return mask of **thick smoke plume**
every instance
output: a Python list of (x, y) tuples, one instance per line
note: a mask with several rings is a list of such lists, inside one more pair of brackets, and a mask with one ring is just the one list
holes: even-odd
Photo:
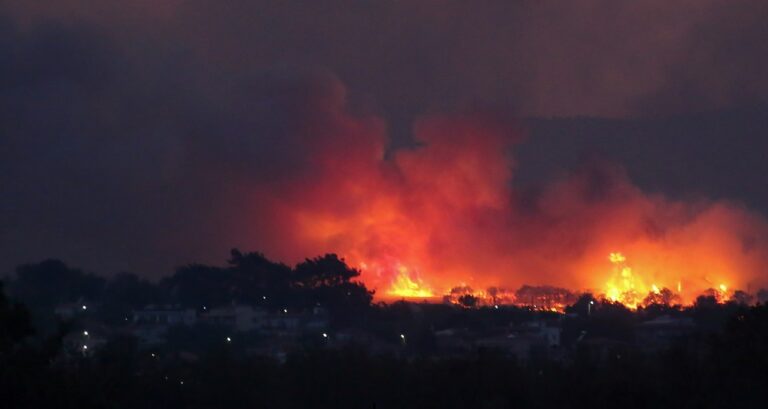
[[(715, 110), (767, 101), (766, 1), (617, 2), (612, 0), (440, 2), (322, 2), (174, 0), (160, 1), (6, 0), (0, 3), (0, 192), (0, 268), (7, 273), (17, 264), (54, 256), (104, 275), (126, 270), (157, 278), (190, 261), (216, 263), (233, 247), (261, 251), (287, 262), (333, 250), (364, 268), (366, 283), (385, 294), (393, 280), (438, 294), (455, 287), (503, 286), (511, 294), (523, 282), (577, 289), (624, 285), (626, 271), (641, 286), (689, 290), (723, 285), (746, 289), (760, 282), (766, 236), (763, 218), (731, 202), (677, 199), (691, 193), (744, 199), (766, 211), (768, 199), (761, 188), (764, 110), (726, 120), (714, 115), (648, 123), (644, 116)], [(523, 147), (524, 128), (504, 120), (529, 116), (549, 117), (587, 115), (635, 118), (619, 127), (584, 131), (577, 126), (553, 122), (555, 139), (530, 137)], [(571, 150), (601, 151), (608, 162), (597, 160), (553, 179), (548, 175), (572, 168), (579, 160), (557, 161)], [(612, 160), (624, 164), (637, 182), (672, 193), (667, 197), (642, 192)], [(697, 177), (669, 177), (656, 169), (696, 169)], [(444, 114), (434, 112), (467, 112), (467, 107), (491, 107), (502, 114)], [(609, 254), (621, 253), (627, 260), (612, 264)], [(708, 129), (702, 138), (690, 129)], [(624, 143), (644, 150), (618, 149)]]
[[(687, 303), (707, 288), (755, 289), (764, 282), (764, 267), (768, 259), (768, 223), (760, 216), (734, 203), (723, 201), (678, 201), (639, 190), (618, 165), (594, 161), (539, 188), (522, 190), (515, 188), (513, 152), (524, 132), (514, 125), (486, 114), (431, 115), (418, 121), (413, 130), (419, 146), (387, 152), (386, 126), (376, 117), (357, 117), (346, 113), (342, 85), (327, 88), (324, 96), (312, 99), (305, 112), (310, 112), (293, 135), (306, 149), (306, 169), (274, 184), (255, 186), (252, 199), (255, 241), (252, 245), (290, 261), (303, 255), (334, 251), (362, 269), (364, 281), (383, 295), (403, 275), (420, 287), (442, 295), (459, 284), (479, 288), (494, 286), (515, 288), (523, 284), (548, 285), (605, 292), (609, 281), (623, 290), (633, 289), (646, 295), (653, 288), (667, 288), (681, 293)], [(621, 288), (626, 278), (633, 280), (627, 288)], [(618, 261), (610, 254), (622, 253)]]

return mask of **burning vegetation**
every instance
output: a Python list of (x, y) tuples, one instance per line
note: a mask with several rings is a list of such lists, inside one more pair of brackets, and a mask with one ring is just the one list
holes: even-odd
[(733, 296), (736, 288), (750, 293), (766, 286), (765, 267), (768, 263), (768, 224), (763, 216), (732, 202), (701, 199), (684, 200), (644, 191), (632, 183), (620, 165), (596, 160), (546, 182), (521, 187), (514, 178), (513, 147), (523, 139), (519, 126), (484, 115), (435, 116), (415, 122), (413, 147), (390, 149), (384, 126), (380, 118), (353, 116), (345, 111), (343, 86), (328, 87), (327, 94), (311, 100), (305, 110), (314, 113), (296, 124), (295, 134), (307, 148), (307, 157), (299, 158), (302, 165), (273, 184), (257, 186), (251, 205), (259, 234), (243, 244), (292, 263), (307, 254), (338, 253), (361, 271), (361, 281), (382, 300), (399, 298), (460, 301), (482, 305), (513, 303), (558, 310), (573, 296), (586, 292), (634, 308), (655, 303), (689, 305), (708, 290), (721, 301)]
[[(541, 311), (563, 312), (567, 306), (572, 305), (582, 296), (588, 294), (595, 294), (597, 298), (602, 301), (621, 304), (630, 309), (654, 305), (673, 306), (691, 305), (683, 302), (681, 281), (677, 282), (676, 291), (656, 283), (647, 284), (645, 279), (630, 267), (625, 256), (621, 252), (609, 253), (608, 259), (612, 267), (610, 275), (603, 288), (595, 290), (586, 290), (579, 292), (574, 292), (564, 288), (546, 285), (535, 286), (525, 285), (514, 291), (496, 287), (490, 287), (485, 290), (476, 290), (465, 284), (450, 289), (442, 298), (443, 303), (462, 305), (469, 308), (478, 307), (497, 307), (501, 305), (513, 305)], [(424, 283), (412, 281), (404, 267), (399, 272), (386, 295), (390, 297), (405, 299), (420, 299), (429, 300), (436, 299), (436, 294), (424, 287)], [(714, 288), (710, 288), (701, 292), (699, 296), (710, 297), (720, 304), (733, 299), (740, 304), (749, 304), (755, 299), (752, 295), (740, 290), (729, 292), (727, 284), (721, 284)]]
[(397, 274), (392, 282), (391, 286), (387, 291), (387, 295), (396, 297), (409, 298), (426, 298), (433, 297), (434, 294), (420, 279), (411, 277), (406, 267), (400, 266), (397, 270)]

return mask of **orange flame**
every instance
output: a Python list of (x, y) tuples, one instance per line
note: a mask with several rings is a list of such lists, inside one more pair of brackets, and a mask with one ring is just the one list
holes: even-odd
[(406, 298), (424, 298), (433, 297), (434, 295), (431, 289), (424, 284), (418, 277), (412, 278), (405, 266), (398, 266), (398, 273), (392, 282), (390, 287), (387, 291), (387, 295)]
[[(632, 269), (626, 263), (626, 257), (621, 253), (610, 253), (608, 259), (614, 267), (612, 276), (606, 284), (605, 297), (614, 302), (619, 302), (630, 308), (635, 309), (641, 303), (643, 298), (651, 291), (644, 283), (643, 279), (635, 274)], [(654, 284), (653, 286), (658, 292), (658, 287)]]
[(728, 201), (683, 201), (641, 191), (618, 166), (597, 164), (537, 186), (529, 191), (515, 188), (510, 146), (518, 140), (507, 125), (481, 116), (435, 117), (418, 121), (412, 134), (420, 146), (383, 153), (388, 145), (383, 123), (376, 118), (356, 118), (344, 111), (343, 94), (335, 95), (301, 128), (321, 133), (303, 135), (310, 146), (307, 171), (298, 170), (294, 178), (257, 190), (253, 200), (261, 231), (249, 245), (283, 260), (300, 260), (307, 255), (335, 252), (362, 270), (360, 279), (380, 297), (426, 297), (443, 295), (462, 282), (480, 291), (493, 287), (516, 290), (524, 285), (564, 288), (576, 293), (591, 290), (636, 309), (648, 298), (690, 304), (707, 289), (718, 288), (722, 300), (733, 289), (750, 287), (756, 290), (768, 284), (764, 266), (768, 264), (768, 223), (763, 216)]

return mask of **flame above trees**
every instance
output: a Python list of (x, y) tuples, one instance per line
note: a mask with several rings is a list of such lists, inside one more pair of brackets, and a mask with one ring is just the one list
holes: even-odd
[(322, 98), (314, 99), (305, 111), (314, 113), (296, 125), (296, 133), (307, 155), (296, 162), (303, 165), (274, 184), (257, 186), (252, 203), (258, 235), (248, 245), (287, 261), (300, 260), (304, 255), (336, 252), (361, 271), (360, 279), (380, 297), (440, 297), (462, 283), (476, 290), (550, 285), (577, 293), (587, 291), (636, 307), (652, 301), (691, 304), (700, 293), (714, 287), (722, 300), (733, 289), (758, 289), (767, 285), (764, 266), (768, 265), (768, 222), (761, 216), (729, 201), (681, 200), (646, 193), (632, 183), (620, 166), (596, 161), (531, 188), (519, 188), (512, 175), (515, 164), (510, 149), (521, 140), (519, 127), (486, 115), (433, 116), (416, 122), (413, 134), (419, 146), (385, 151), (388, 141), (380, 118), (351, 116), (344, 109), (344, 90), (335, 90)]
[[(563, 312), (567, 306), (575, 303), (580, 293), (566, 289), (546, 285), (540, 286), (524, 285), (513, 292), (495, 287), (490, 287), (486, 290), (476, 290), (465, 284), (451, 288), (443, 297), (443, 302), (462, 305), (469, 307), (480, 306), (514, 305), (530, 307), (537, 310)], [(680, 294), (681, 284), (677, 281), (677, 293), (662, 284), (653, 283), (648, 285), (645, 277), (631, 268), (626, 256), (619, 252), (611, 252), (607, 258), (612, 268), (603, 288), (597, 291), (598, 298), (614, 303), (619, 303), (631, 309), (653, 305), (661, 305), (672, 306), (685, 304)], [(422, 280), (414, 281), (405, 267), (400, 265), (397, 275), (386, 294), (390, 296), (402, 298), (434, 298), (435, 294)], [(752, 296), (742, 291), (729, 293), (727, 285), (721, 284), (714, 288), (710, 288), (703, 291), (698, 295), (711, 297), (717, 302), (722, 303), (734, 298), (743, 303), (751, 302)]]
[(426, 298), (433, 297), (434, 293), (418, 278), (412, 278), (406, 267), (400, 265), (398, 272), (387, 291), (387, 295), (396, 297), (409, 298)]

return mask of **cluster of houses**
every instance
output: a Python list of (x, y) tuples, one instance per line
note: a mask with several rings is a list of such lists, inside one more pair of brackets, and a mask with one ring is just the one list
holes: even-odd
[(514, 358), (521, 362), (533, 360), (543, 360), (563, 362), (572, 361), (576, 351), (586, 354), (594, 361), (606, 362), (634, 352), (655, 353), (671, 346), (676, 342), (693, 333), (697, 328), (692, 318), (663, 315), (636, 324), (632, 330), (632, 339), (618, 339), (591, 334), (586, 330), (581, 330), (574, 339), (563, 342), (563, 327), (572, 316), (562, 314), (559, 319), (546, 321), (537, 320), (514, 324), (479, 334), (470, 330), (453, 328), (436, 331), (437, 350), (444, 354), (455, 356), (465, 356), (481, 349), (492, 350)]
[[(169, 334), (174, 327), (197, 328), (221, 335), (221, 343), (237, 343), (248, 354), (270, 356), (282, 361), (292, 351), (308, 343), (325, 348), (339, 348), (354, 345), (375, 354), (393, 354), (401, 356), (424, 354), (437, 358), (470, 356), (481, 350), (491, 350), (524, 362), (534, 359), (541, 360), (566, 361), (572, 359), (575, 349), (585, 350), (600, 361), (613, 359), (633, 350), (653, 351), (669, 346), (672, 342), (696, 330), (693, 320), (683, 317), (661, 316), (635, 325), (633, 341), (602, 338), (583, 331), (573, 340), (563, 343), (563, 327), (572, 316), (561, 314), (558, 319), (535, 320), (479, 330), (459, 327), (453, 328), (430, 329), (428, 336), (431, 341), (427, 349), (416, 349), (417, 334), (402, 333), (385, 335), (361, 328), (331, 329), (329, 313), (321, 307), (300, 311), (279, 310), (273, 311), (246, 305), (231, 305), (212, 308), (204, 307), (198, 310), (166, 306), (151, 306), (133, 311), (119, 328), (113, 328), (85, 319), (80, 319), (81, 329), (72, 332), (64, 340), (65, 351), (72, 355), (91, 355), (116, 334), (130, 335), (138, 341), (139, 346), (147, 350), (162, 349), (168, 342)], [(64, 319), (87, 317), (88, 305), (73, 304), (57, 308), (57, 315)]]
[[(320, 307), (302, 311), (290, 311), (286, 309), (271, 312), (264, 309), (245, 305), (233, 305), (210, 308), (204, 306), (199, 310), (174, 306), (148, 306), (142, 309), (132, 311), (130, 315), (125, 317), (123, 325), (109, 326), (91, 317), (88, 305), (76, 303), (57, 306), (55, 313), (59, 320), (77, 322), (79, 329), (71, 332), (64, 338), (64, 349), (67, 354), (89, 356), (106, 344), (107, 340), (118, 335), (126, 335), (135, 338), (142, 349), (161, 349), (167, 342), (173, 328), (196, 328), (224, 334), (223, 342), (232, 342), (233, 339), (252, 338), (254, 334), (258, 334), (263, 343), (281, 344), (280, 352), (286, 352), (300, 336), (309, 333), (327, 334), (329, 323), (329, 316), (326, 310)], [(254, 348), (253, 353), (259, 353), (265, 348)]]

